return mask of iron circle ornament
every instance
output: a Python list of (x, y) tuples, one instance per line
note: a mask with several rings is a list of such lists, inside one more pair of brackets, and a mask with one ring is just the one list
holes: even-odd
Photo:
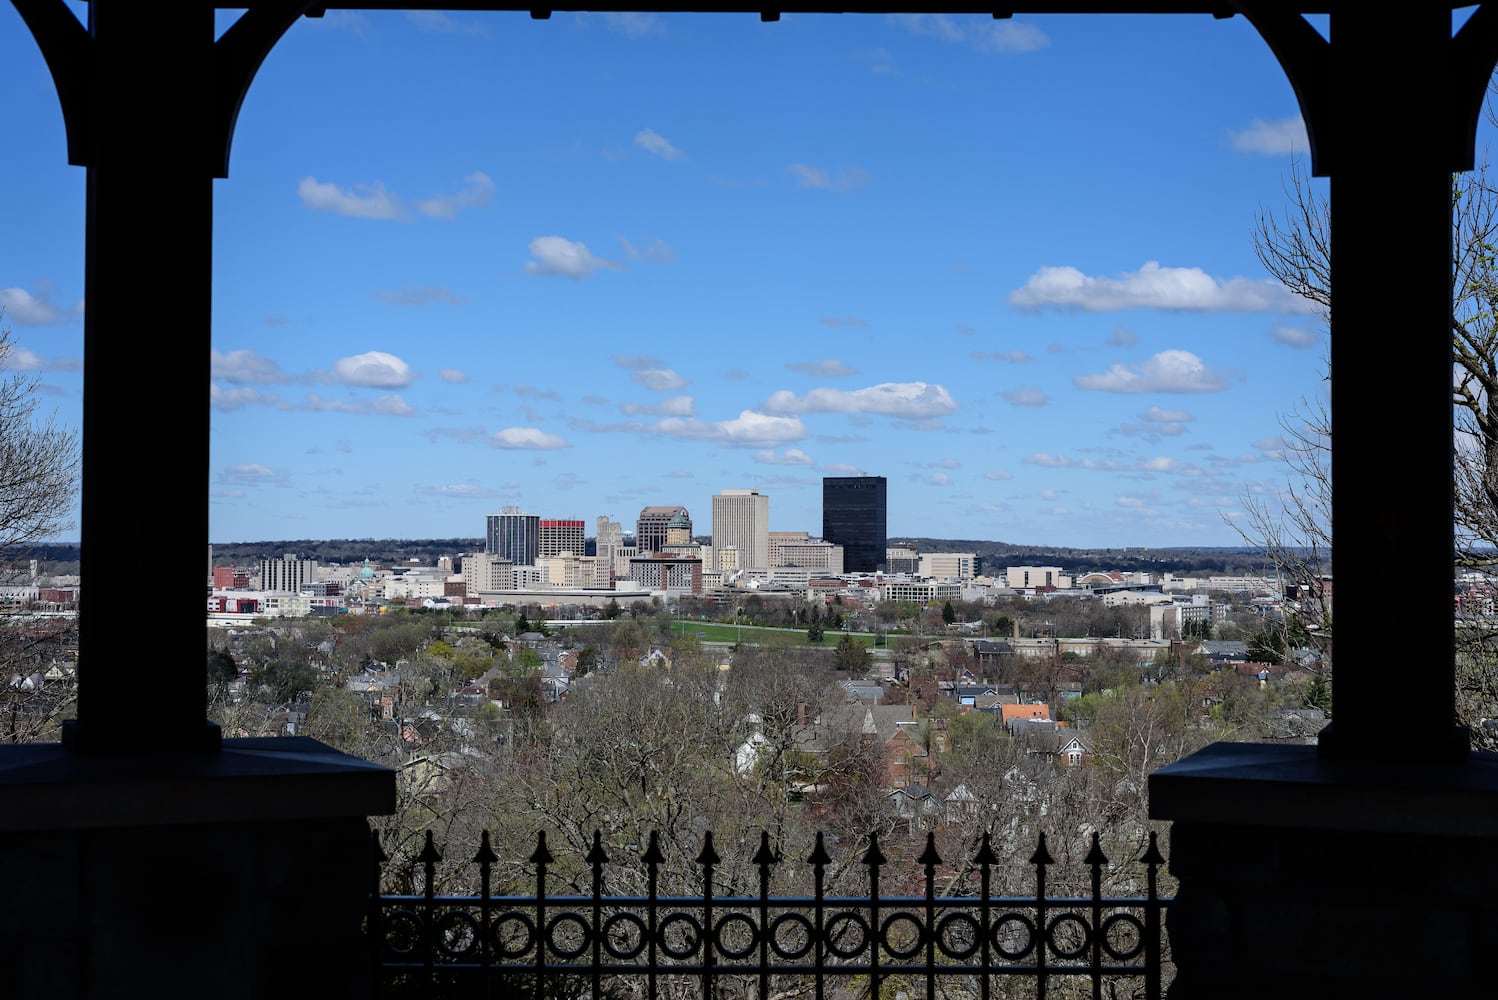
[[(897, 912), (889, 915), (881, 923), (879, 937), (880, 943), (887, 954), (898, 959), (908, 959), (918, 954), (926, 943), (926, 928), (922, 921), (915, 914), (907, 912)], [(907, 924), (914, 930), (907, 945), (897, 944), (894, 939), (896, 929)]]
[(384, 936), (383, 944), (386, 950), (397, 956), (407, 956), (413, 954), (419, 946), (423, 936), (422, 930), (424, 922), (419, 914), (411, 909), (401, 908), (387, 911), (384, 915)]
[[(528, 955), (536, 943), (536, 926), (530, 917), (521, 911), (509, 910), (495, 915), (491, 920), (491, 945), (496, 956), (502, 959), (513, 959)], [(513, 947), (507, 944), (507, 940), (518, 940), (518, 944)], [(518, 926), (518, 933), (510, 928)]]
[[(645, 949), (648, 937), (648, 930), (645, 922), (639, 915), (629, 912), (621, 912), (610, 915), (604, 922), (601, 931), (601, 946), (613, 959), (630, 960), (638, 958)], [(618, 933), (621, 928), (626, 928), (626, 934), (632, 935), (632, 940)]]
[(472, 953), (482, 940), (482, 932), (477, 918), (470, 912), (463, 910), (448, 910), (433, 921), (433, 940), (436, 951), (446, 958), (456, 960), (464, 959)]
[[(1102, 950), (1111, 958), (1121, 961), (1130, 961), (1140, 956), (1144, 950), (1146, 938), (1146, 931), (1142, 920), (1134, 914), (1126, 912), (1117, 912), (1104, 919), (1100, 926), (1099, 933)], [(1118, 941), (1119, 937), (1133, 942), (1125, 947)], [(1115, 931), (1122, 929), (1122, 933), (1116, 935)]]
[[(587, 921), (578, 913), (566, 912), (553, 917), (546, 925), (546, 943), (552, 954), (564, 960), (572, 960), (584, 954), (592, 943), (592, 930)], [(558, 943), (558, 931), (574, 925), (578, 930), (578, 940), (574, 946), (565, 946)]]
[[(1045, 936), (1047, 945), (1056, 956), (1068, 960), (1074, 960), (1086, 954), (1092, 939), (1092, 928), (1082, 916), (1076, 913), (1064, 913), (1057, 916), (1048, 923)], [(1063, 934), (1076, 934), (1075, 946), (1067, 946), (1058, 942), (1058, 937)]]
[[(815, 927), (812, 921), (802, 913), (788, 912), (780, 915), (771, 922), (768, 932), (768, 939), (770, 948), (778, 958), (793, 960), (801, 958), (811, 951), (816, 940)], [(787, 927), (793, 927), (801, 932), (802, 940), (799, 946), (786, 946), (781, 932)]]
[(970, 914), (954, 912), (946, 915), (940, 919), (936, 925), (935, 934), (938, 948), (944, 956), (958, 960), (967, 959), (978, 951), (981, 943), (982, 933), (980, 922)]
[[(663, 953), (669, 958), (683, 960), (694, 957), (698, 951), (704, 936), (702, 925), (694, 915), (678, 912), (669, 914), (659, 924), (656, 932), (658, 945)], [(673, 931), (679, 943), (673, 943)]]
[[(994, 924), (990, 933), (990, 940), (994, 949), (1007, 960), (1018, 961), (1026, 957), (1034, 948), (1036, 935), (1034, 922), (1022, 914), (1010, 912), (1003, 915)], [(1017, 938), (1019, 929), (1024, 929), (1023, 947), (1011, 947), (1009, 943)]]
[[(718, 954), (725, 958), (739, 960), (750, 957), (761, 940), (759, 926), (745, 913), (731, 913), (719, 919), (713, 928), (712, 943)], [(724, 943), (725, 939), (734, 929), (743, 926), (748, 939), (742, 947), (732, 947)]]
[[(871, 934), (870, 924), (860, 914), (850, 911), (841, 911), (836, 913), (825, 923), (823, 933), (828, 952), (839, 958), (849, 959), (856, 957), (866, 950)], [(844, 927), (857, 928), (856, 942), (849, 945), (839, 944), (838, 937)]]

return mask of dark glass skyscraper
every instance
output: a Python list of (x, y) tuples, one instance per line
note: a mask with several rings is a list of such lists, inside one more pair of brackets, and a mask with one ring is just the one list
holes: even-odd
[(540, 530), (540, 517), (536, 515), (522, 513), (519, 507), (504, 507), (499, 515), (487, 515), (487, 552), (517, 565), (535, 565), (539, 552)]
[(885, 560), (886, 540), (886, 477), (828, 477), (823, 480), (823, 522), (822, 537), (826, 541), (843, 547), (844, 572), (873, 572), (881, 568)]

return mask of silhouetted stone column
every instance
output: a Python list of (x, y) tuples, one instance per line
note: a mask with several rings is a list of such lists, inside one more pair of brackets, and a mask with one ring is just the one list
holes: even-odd
[[(1166, 922), (1177, 976), (1169, 992), (1173, 1000), (1460, 993), (1487, 979), (1498, 908), (1498, 759), (1468, 752), (1467, 733), (1456, 725), (1454, 703), (1452, 408), (1451, 172), (1471, 166), (1472, 108), (1493, 69), (1490, 8), (1460, 46), (1452, 41), (1450, 10), (1434, 4), (1401, 7), (1397, 13), (1369, 4), (1343, 4), (1331, 15), (1330, 44), (1271, 4), (1249, 0), (1243, 4), (1295, 83), (1312, 137), (1314, 173), (1330, 177), (1334, 638), (1333, 720), (1317, 747), (1217, 744), (1150, 776), (1150, 816), (1171, 821), (1170, 869), (1180, 886)], [(1400, 591), (1401, 618), (1427, 624), (1417, 653), (1390, 649), (1384, 604), (1392, 565), (1409, 584)], [(1404, 112), (1396, 139), (1389, 132), (1398, 107)]]
[[(1339, 758), (1456, 760), (1467, 752), (1467, 736), (1456, 728), (1454, 702), (1452, 408), (1452, 237), (1450, 140), (1458, 97), (1443, 71), (1450, 45), (1450, 12), (1435, 4), (1393, 13), (1376, 5), (1351, 5), (1333, 15), (1328, 120), (1310, 124), (1331, 142), (1331, 322), (1334, 620), (1333, 722), (1322, 735), (1322, 753)], [(1399, 596), (1405, 621), (1425, 623), (1417, 662), (1391, 653), (1381, 608), (1394, 564), (1406, 585)], [(1427, 732), (1419, 741), (1390, 739), (1388, 705), (1396, 692), (1402, 716), (1420, 719)], [(1402, 116), (1397, 140), (1390, 135), (1392, 117), (1400, 107), (1418, 109)]]
[[(75, 67), (90, 87), (87, 148), (86, 288), (81, 529), (81, 571), (88, 582), (81, 608), (78, 719), (66, 737), (71, 747), (86, 752), (130, 753), (148, 749), (215, 749), (219, 733), (206, 723), (206, 689), (201, 644), (208, 525), (209, 421), (213, 162), (207, 153), (212, 120), (214, 17), (212, 5), (96, 0), (89, 6), (92, 65)], [(134, 573), (147, 560), (163, 594), (146, 621), (132, 602), (111, 600), (110, 581)], [(141, 726), (141, 710), (149, 709), (151, 724)]]

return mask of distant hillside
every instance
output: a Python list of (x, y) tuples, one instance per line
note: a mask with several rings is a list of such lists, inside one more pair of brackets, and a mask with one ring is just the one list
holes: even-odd
[(249, 565), (266, 558), (280, 558), (291, 552), (300, 558), (316, 560), (321, 563), (361, 563), (367, 558), (372, 562), (388, 565), (416, 560), (422, 565), (434, 565), (439, 556), (454, 556), (483, 549), (484, 540), (480, 538), (451, 538), (447, 539), (358, 539), (261, 541), (240, 543), (213, 543), (214, 565)]
[[(892, 541), (912, 544), (923, 552), (971, 551), (979, 555), (984, 571), (997, 571), (1009, 565), (1055, 565), (1074, 575), (1096, 570), (1126, 572), (1174, 573), (1184, 575), (1251, 575), (1264, 572), (1263, 556), (1247, 548), (1140, 548), (1092, 549), (1023, 545), (987, 540), (906, 538)], [(264, 558), (279, 558), (288, 552), (324, 563), (357, 563), (366, 560), (387, 565), (407, 562), (413, 558), (423, 565), (434, 565), (439, 556), (453, 556), (482, 549), (484, 541), (480, 538), (453, 538), (445, 539), (378, 539), (292, 540), (213, 544), (215, 565), (248, 565)]]
[(980, 558), (982, 572), (996, 572), (1009, 565), (1035, 565), (1058, 566), (1073, 576), (1094, 571), (1172, 573), (1179, 575), (1256, 575), (1267, 571), (1263, 555), (1255, 550), (1246, 548), (1187, 547), (1154, 549), (1139, 547), (1093, 549), (1024, 545), (992, 541), (921, 538), (890, 539), (889, 544), (909, 543), (923, 552), (973, 552)]

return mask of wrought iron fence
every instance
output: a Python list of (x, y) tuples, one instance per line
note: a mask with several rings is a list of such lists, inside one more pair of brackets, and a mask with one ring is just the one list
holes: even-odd
[[(367, 922), (374, 981), (381, 996), (463, 997), (482, 996), (586, 997), (659, 996), (667, 982), (686, 983), (705, 1000), (732, 992), (765, 1000), (791, 991), (822, 1000), (842, 988), (871, 997), (917, 996), (958, 996), (988, 1000), (1028, 981), (1027, 995), (1116, 997), (1121, 983), (1129, 995), (1158, 1000), (1162, 987), (1162, 917), (1171, 900), (1158, 895), (1158, 874), (1164, 861), (1152, 832), (1147, 850), (1138, 858), (1147, 889), (1145, 896), (1104, 897), (1103, 878), (1110, 865), (1094, 833), (1086, 862), (1092, 891), (1085, 897), (1046, 898), (1047, 869), (1054, 864), (1042, 833), (1033, 856), (1034, 896), (994, 896), (991, 891), (997, 857), (986, 834), (971, 861), (980, 888), (977, 895), (936, 895), (938, 855), (932, 834), (915, 862), (924, 870), (924, 896), (882, 895), (879, 881), (888, 861), (873, 836), (860, 862), (868, 869), (868, 895), (859, 897), (824, 895), (830, 858), (820, 833), (807, 862), (815, 889), (810, 896), (770, 896), (772, 871), (781, 860), (764, 833), (752, 862), (758, 873), (758, 895), (717, 896), (714, 872), (720, 861), (709, 832), (695, 861), (702, 871), (700, 896), (660, 895), (657, 890), (664, 856), (654, 833), (642, 857), (647, 891), (638, 897), (604, 894), (606, 856), (598, 833), (585, 860), (591, 871), (591, 894), (548, 895), (547, 870), (554, 860), (542, 832), (529, 859), (535, 870), (534, 895), (491, 894), (496, 856), (485, 833), (475, 858), (481, 888), (477, 895), (441, 895), (434, 892), (439, 854), (430, 832), (418, 861), (426, 877), (423, 894), (382, 894), (381, 875), (386, 858), (374, 839), (373, 888)], [(787, 992), (788, 980), (804, 987)]]

